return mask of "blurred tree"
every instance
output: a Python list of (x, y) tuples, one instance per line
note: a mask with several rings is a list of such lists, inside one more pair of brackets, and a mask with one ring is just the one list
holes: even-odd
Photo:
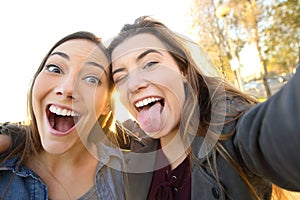
[(248, 41), (252, 42), (256, 47), (258, 54), (262, 71), (261, 78), (262, 76), (263, 83), (265, 87), (267, 97), (268, 99), (271, 95), (271, 91), (268, 82), (268, 71), (265, 58), (263, 55), (263, 46), (264, 48), (263, 37), (264, 23), (266, 20), (264, 17), (263, 12), (265, 6), (261, 1), (259, 6), (258, 8), (256, 0), (245, 0), (241, 1), (235, 0), (231, 0), (234, 4), (235, 5), (239, 2), (243, 6), (241, 10), (243, 14), (240, 21), (241, 21), (248, 34)]
[[(232, 81), (234, 80), (234, 73), (230, 68), (229, 61), (234, 55), (238, 58), (239, 53), (246, 43), (255, 44), (257, 49), (262, 71), (261, 75), (266, 89), (267, 97), (271, 95), (267, 80), (270, 77), (268, 72), (272, 70), (272, 74), (275, 74), (271, 66), (282, 66), (280, 71), (290, 72), (296, 65), (299, 46), (299, 22), (300, 16), (298, 0), (235, 0), (194, 0), (194, 5), (191, 10), (191, 14), (193, 18), (193, 29), (199, 36), (199, 42), (206, 50), (210, 55), (218, 68)], [(230, 11), (225, 15), (226, 19), (218, 17), (218, 9), (225, 4)], [(230, 48), (230, 40), (232, 44)]]
[(230, 68), (229, 62), (230, 56), (229, 46), (227, 43), (225, 33), (219, 23), (219, 19), (215, 16), (216, 10), (216, 6), (213, 0), (203, 0), (199, 1), (194, 1), (195, 6), (192, 7), (191, 15), (193, 16), (193, 22), (192, 29), (197, 32), (199, 44), (203, 46), (203, 47), (210, 55), (212, 59), (215, 64), (225, 77), (226, 77), (230, 80), (234, 80), (234, 75)]
[(298, 0), (283, 0), (281, 1), (272, 1), (268, 8), (267, 12), (271, 19), (267, 25), (267, 27), (264, 31), (265, 35), (265, 41), (266, 47), (265, 54), (267, 55), (268, 67), (272, 70), (275, 68), (272, 66), (281, 66), (278, 72), (283, 73), (292, 74), (295, 68), (296, 68), (298, 57), (300, 53), (300, 5)]

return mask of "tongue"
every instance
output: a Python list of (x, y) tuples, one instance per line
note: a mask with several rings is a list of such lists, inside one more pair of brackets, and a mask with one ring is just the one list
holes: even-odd
[(55, 122), (54, 129), (62, 132), (65, 132), (70, 129), (74, 126), (74, 122), (73, 117), (60, 116), (56, 116), (55, 118)]
[(147, 132), (150, 133), (159, 131), (161, 129), (162, 123), (161, 109), (162, 107), (160, 103), (158, 102), (152, 106), (148, 108), (148, 107), (142, 109), (137, 117), (137, 120), (142, 129)]

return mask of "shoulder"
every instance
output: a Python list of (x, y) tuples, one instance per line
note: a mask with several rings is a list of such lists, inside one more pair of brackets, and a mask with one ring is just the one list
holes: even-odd
[(249, 102), (246, 98), (237, 94), (227, 93), (225, 94), (214, 99), (213, 98), (211, 110), (210, 129), (214, 132), (218, 131), (217, 132), (218, 134), (222, 134), (222, 135), (230, 133), (232, 134), (235, 132), (235, 128), (238, 120), (245, 112), (253, 106), (253, 104)]
[(29, 126), (21, 124), (22, 123), (12, 123), (6, 122), (4, 123), (0, 123), (0, 134), (10, 135), (8, 136), (10, 136), (12, 140), (20, 138), (24, 138), (25, 136), (26, 131), (29, 129)]
[[(30, 176), (30, 177), (38, 179), (38, 175), (31, 169), (24, 165), (20, 165), (19, 163), (20, 159), (18, 156), (14, 156), (9, 159), (2, 163), (1, 163), (0, 167), (0, 171), (9, 173), (13, 173), (17, 175), (19, 176), (17, 177), (26, 177)], [(6, 173), (1, 173), (1, 177), (4, 174)]]
[(5, 161), (6, 162), (1, 163), (0, 168), (0, 170), (4, 170), (13, 169), (17, 167), (18, 165), (19, 157), (17, 156), (13, 156), (13, 157)]
[(25, 166), (19, 164), (20, 158), (18, 156), (14, 156), (2, 163), (1, 164), (0, 166), (1, 176), (5, 174), (5, 172), (8, 173), (13, 173), (18, 175), (24, 177), (30, 174), (31, 175), (35, 176), (33, 171)]
[(22, 165), (19, 165), (19, 158), (16, 156), (9, 159), (5, 162), (0, 165), (0, 193), (2, 196), (5, 192), (5, 199), (46, 199), (47, 193), (46, 185), (43, 182), (33, 170)]
[(26, 132), (30, 130), (29, 126), (24, 125), (17, 123), (2, 123), (4, 124), (0, 124), (0, 134), (8, 135), (10, 138), (11, 142), (7, 150), (7, 151), (4, 152), (0, 154), (0, 160), (1, 160), (7, 156), (8, 154), (17, 149), (25, 149), (26, 136)]
[(213, 100), (213, 109), (215, 109), (217, 111), (223, 111), (227, 116), (235, 115), (249, 109), (251, 107), (251, 103), (248, 102), (246, 98), (241, 96), (241, 95), (229, 93), (227, 93)]

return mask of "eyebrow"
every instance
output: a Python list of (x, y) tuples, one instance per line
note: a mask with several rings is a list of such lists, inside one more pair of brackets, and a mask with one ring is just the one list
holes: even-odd
[(142, 53), (137, 57), (137, 61), (141, 60), (143, 58), (150, 53), (157, 53), (161, 55), (163, 55), (157, 50), (153, 49), (149, 49), (147, 50)]
[(117, 69), (112, 72), (112, 76), (115, 76), (113, 75), (119, 72), (121, 72), (125, 70), (125, 68), (120, 68), (118, 69)]
[[(157, 53), (161, 55), (163, 54), (157, 50), (153, 49), (149, 49), (143, 52), (138, 56), (136, 60), (138, 61), (142, 59), (147, 55), (150, 53)], [(118, 69), (117, 69), (112, 72), (112, 76), (116, 73), (120, 72), (126, 69), (124, 68), (120, 68)]]
[(49, 56), (58, 55), (68, 60), (70, 60), (70, 57), (66, 54), (62, 52), (55, 52), (51, 54), (49, 54), (51, 55)]
[(103, 66), (95, 62), (90, 61), (85, 63), (88, 64), (98, 67), (104, 71), (106, 76), (107, 76), (107, 72)]
[[(86, 64), (90, 64), (90, 65), (98, 67), (104, 71), (106, 76), (107, 76), (107, 72), (103, 66), (95, 62), (93, 62), (89, 61), (91, 62), (86, 62)], [(51, 54), (49, 54), (51, 55), (49, 56), (58, 55), (68, 60), (70, 60), (70, 57), (66, 54), (62, 52), (55, 52)]]

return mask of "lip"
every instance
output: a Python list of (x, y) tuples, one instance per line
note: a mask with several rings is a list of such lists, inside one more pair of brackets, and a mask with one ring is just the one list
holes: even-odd
[[(46, 113), (46, 117), (47, 125), (51, 134), (58, 136), (63, 136), (67, 135), (71, 132), (76, 128), (78, 123), (80, 120), (80, 115), (78, 111), (76, 111), (68, 106), (66, 106), (55, 104), (48, 104), (46, 107), (45, 111)], [(63, 132), (64, 131), (59, 131), (54, 129), (51, 125), (49, 119), (49, 115), (50, 111), (49, 109), (51, 105), (52, 105), (59, 108), (64, 109), (70, 110), (75, 112), (76, 116), (77, 118), (78, 116), (78, 121), (77, 119), (73, 127), (68, 130)]]

